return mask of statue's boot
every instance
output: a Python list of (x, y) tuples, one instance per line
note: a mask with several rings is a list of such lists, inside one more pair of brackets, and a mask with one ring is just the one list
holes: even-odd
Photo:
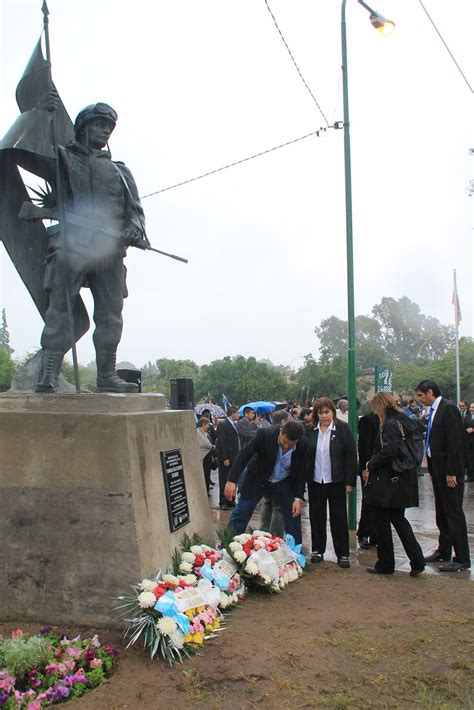
[(43, 356), (42, 373), (41, 377), (35, 389), (35, 393), (41, 393), (54, 394), (57, 389), (58, 379), (62, 363), (64, 356), (63, 352), (47, 350), (46, 348)]
[(127, 382), (120, 377), (115, 370), (116, 364), (116, 352), (99, 351), (96, 353), (97, 371), (97, 392), (130, 393), (138, 393), (139, 389), (137, 384)]

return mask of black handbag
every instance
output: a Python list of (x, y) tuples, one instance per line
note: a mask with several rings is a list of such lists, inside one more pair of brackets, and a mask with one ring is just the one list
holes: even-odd
[(411, 443), (407, 438), (402, 424), (398, 420), (398, 424), (400, 431), (402, 437), (395, 457), (392, 462), (391, 467), (394, 472), (403, 474), (414, 469), (419, 465), (416, 453)]
[[(400, 508), (417, 507), (419, 503), (418, 492), (418, 482), (416, 470), (417, 463), (415, 454), (407, 444), (402, 425), (398, 422), (402, 432), (402, 443), (405, 443), (409, 456), (399, 455), (400, 446), (396, 456), (390, 464), (391, 471), (383, 470), (377, 473), (370, 473), (363, 492), (364, 500), (368, 505), (385, 508)], [(400, 472), (395, 469), (396, 460), (403, 466), (410, 466), (410, 468), (405, 468)], [(380, 431), (380, 441), (383, 449), (382, 435)]]
[(416, 470), (414, 469), (401, 474), (382, 472), (375, 474), (370, 474), (363, 493), (365, 503), (376, 507), (389, 508), (405, 508), (418, 506), (418, 484)]

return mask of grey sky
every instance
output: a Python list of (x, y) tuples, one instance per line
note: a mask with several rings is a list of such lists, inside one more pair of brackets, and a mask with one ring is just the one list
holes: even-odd
[[(152, 246), (188, 257), (188, 265), (131, 249), (127, 259), (129, 296), (124, 311), (125, 326), (118, 358), (140, 364), (160, 357), (189, 358), (201, 363), (239, 353), (298, 367), (304, 354), (318, 351), (313, 327), (331, 314), (346, 318), (346, 271), (343, 132), (330, 131), (189, 185), (143, 200)], [(134, 0), (49, 0), (53, 78), (72, 119), (85, 104), (101, 100), (115, 107), (120, 117), (110, 145), (114, 159), (123, 160), (131, 169), (143, 195), (310, 132), (325, 124), (298, 76), (262, 0)], [(472, 201), (466, 194), (474, 162), (468, 151), (474, 145), (472, 95), (416, 0), (374, 0), (375, 9), (396, 22), (395, 34), (384, 40), (370, 25), (367, 12), (354, 0), (347, 1), (353, 185), (356, 313), (366, 314), (384, 296), (407, 296), (444, 323), (453, 323), (452, 272), (456, 268), (463, 319), (460, 335), (472, 335), (473, 297)], [(268, 0), (291, 49), (330, 124), (342, 118), (340, 1), (324, 0)], [(1, 101), (0, 132), (3, 136), (19, 112), (13, 94), (42, 28), (41, 0), (1, 0)], [(11, 343), (18, 355), (38, 347), (42, 322), (2, 247), (0, 259), (0, 305), (7, 310)], [(474, 80), (472, 44), (473, 0), (423, 0), (471, 84)], [(78, 344), (81, 362), (93, 360), (91, 331)]]

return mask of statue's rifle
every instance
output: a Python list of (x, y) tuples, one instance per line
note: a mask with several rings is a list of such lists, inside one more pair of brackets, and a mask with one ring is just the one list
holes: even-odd
[[(64, 205), (62, 197), (62, 189), (58, 146), (55, 123), (55, 115), (53, 110), (51, 125), (53, 150), (56, 158), (55, 165), (56, 198), (59, 216), (59, 222), (58, 227), (64, 249), (65, 247), (64, 236), (62, 232), (64, 228)], [(71, 345), (76, 393), (80, 394), (80, 386), (78, 365), (75, 332), (71, 296), (66, 284), (66, 300), (71, 341)], [(51, 89), (53, 89), (49, 32), (49, 11), (46, 0), (43, 0), (42, 8), (48, 78)]]

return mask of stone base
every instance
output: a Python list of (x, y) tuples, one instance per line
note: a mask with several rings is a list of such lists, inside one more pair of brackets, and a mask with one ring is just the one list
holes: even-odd
[[(212, 537), (212, 526), (193, 414), (189, 411), (166, 411), (162, 395), (127, 395), (101, 394), (87, 395), (29, 396), (7, 393), (0, 396), (0, 576), (1, 619), (90, 626), (110, 625), (115, 617), (113, 606), (116, 597), (129, 591), (129, 586), (160, 569), (166, 569), (183, 533), (199, 532)], [(187, 525), (172, 533), (170, 529), (160, 452), (181, 449), (190, 518)]]

